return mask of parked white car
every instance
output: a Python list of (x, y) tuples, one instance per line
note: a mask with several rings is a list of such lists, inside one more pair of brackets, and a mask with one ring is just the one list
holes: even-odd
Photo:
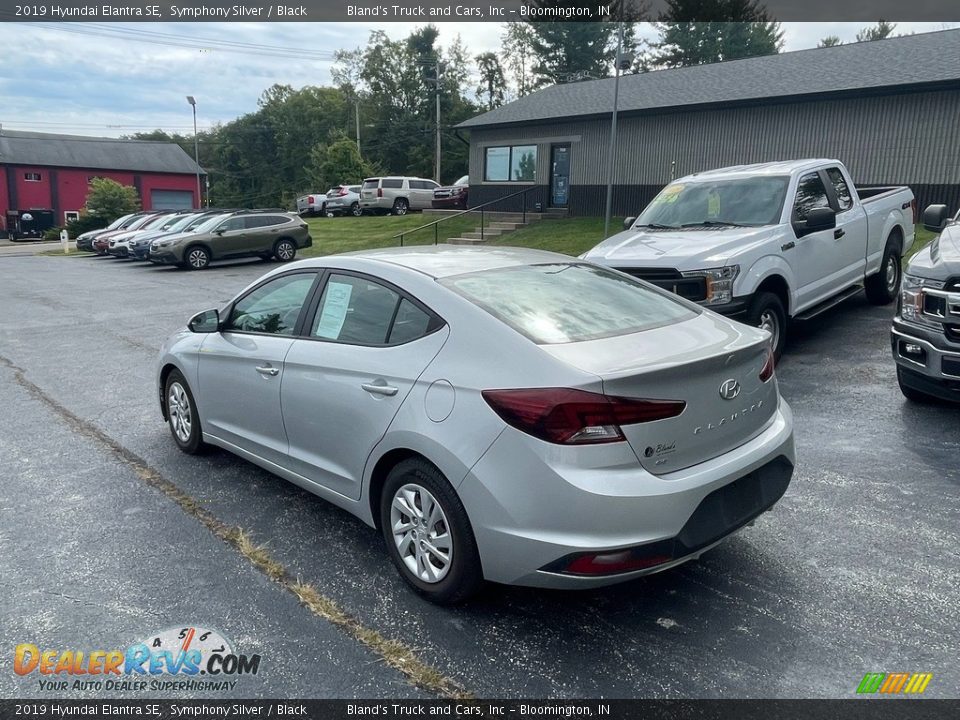
[(837, 160), (809, 159), (723, 168), (684, 177), (666, 186), (638, 217), (625, 220), (625, 231), (610, 237), (581, 256), (658, 285), (716, 311), (770, 331), (777, 357), (784, 347), (788, 320), (811, 318), (865, 288), (870, 302), (887, 305), (898, 297), (901, 279), (901, 258), (914, 242), (914, 196), (908, 187), (856, 188), (843, 164)]
[(432, 208), (434, 190), (441, 186), (433, 180), (413, 177), (379, 177), (365, 179), (362, 185), (360, 205), (363, 211), (404, 215), (410, 210), (420, 210)]
[(326, 200), (325, 214), (329, 217), (338, 214), (344, 215), (349, 214), (355, 217), (361, 216), (363, 212), (360, 206), (360, 185), (340, 185), (327, 192)]

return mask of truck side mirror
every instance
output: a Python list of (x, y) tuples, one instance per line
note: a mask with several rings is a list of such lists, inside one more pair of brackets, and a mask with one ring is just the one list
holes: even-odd
[(623, 228), (625, 231), (631, 229), (632, 225), (636, 220), (636, 216), (632, 216), (626, 218), (623, 223)]
[(832, 208), (818, 207), (808, 211), (805, 222), (805, 228), (807, 232), (811, 232), (835, 228), (836, 226), (836, 213)]
[(929, 205), (924, 211), (923, 216), (923, 224), (924, 228), (933, 233), (940, 233), (946, 225), (949, 215), (947, 206), (942, 204)]

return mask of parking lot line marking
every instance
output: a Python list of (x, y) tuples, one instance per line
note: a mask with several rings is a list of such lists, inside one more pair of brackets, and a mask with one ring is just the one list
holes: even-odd
[(448, 699), (473, 699), (472, 695), (455, 681), (419, 658), (413, 648), (398, 640), (387, 638), (378, 631), (365, 625), (311, 585), (296, 577), (262, 546), (257, 546), (242, 528), (224, 523), (171, 481), (164, 477), (144, 460), (89, 422), (75, 414), (26, 377), (25, 371), (4, 356), (0, 356), (0, 363), (13, 371), (16, 382), (32, 396), (46, 405), (71, 428), (80, 434), (97, 442), (130, 468), (146, 484), (161, 492), (178, 505), (184, 513), (200, 522), (216, 537), (234, 549), (267, 577), (298, 598), (303, 606), (315, 616), (333, 624), (362, 644), (382, 659), (385, 664), (403, 674), (413, 685)]

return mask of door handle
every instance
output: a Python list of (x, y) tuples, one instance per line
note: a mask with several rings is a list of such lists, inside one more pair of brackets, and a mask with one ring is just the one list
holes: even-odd
[(845, 230), (841, 228), (835, 229), (833, 238), (838, 239), (842, 238), (845, 234)]
[(397, 394), (398, 388), (390, 386), (368, 383), (360, 385), (362, 389), (370, 393), (386, 396), (393, 396)]
[(256, 371), (266, 376), (274, 376), (278, 375), (280, 371), (279, 368), (276, 368), (268, 366), (257, 366)]

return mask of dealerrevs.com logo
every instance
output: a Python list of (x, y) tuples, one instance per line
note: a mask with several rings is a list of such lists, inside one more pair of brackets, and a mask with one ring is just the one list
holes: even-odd
[(195, 626), (185, 626), (162, 631), (122, 650), (42, 648), (32, 643), (19, 643), (14, 650), (14, 672), (21, 677), (37, 676), (40, 689), (45, 691), (80, 690), (131, 691), (148, 690), (233, 690), (237, 676), (258, 674), (261, 658), (259, 654), (245, 655), (236, 653), (231, 643), (217, 631)]

